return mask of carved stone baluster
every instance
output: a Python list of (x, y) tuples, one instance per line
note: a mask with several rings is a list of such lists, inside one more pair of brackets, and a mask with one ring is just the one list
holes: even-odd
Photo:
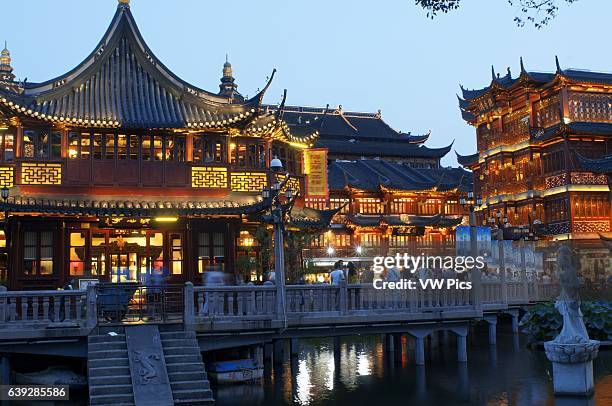
[(14, 296), (10, 298), (10, 318), (9, 316), (10, 321), (15, 321), (16, 317), (16, 299)]
[(3, 323), (7, 321), (8, 306), (7, 305), (7, 299), (5, 296), (1, 297), (0, 298), (0, 323)]
[(32, 320), (37, 321), (39, 318), (39, 298), (37, 297), (33, 297), (32, 300)]
[[(227, 315), (230, 316), (234, 316), (239, 314), (240, 308), (240, 292), (236, 293), (237, 298), (234, 298), (234, 292), (227, 292)], [(236, 309), (236, 305), (238, 305), (238, 309)]]
[(22, 298), (21, 296), (21, 320), (28, 320), (28, 306), (29, 308), (28, 298), (27, 296), (23, 296)]
[(81, 321), (82, 313), (82, 308), (81, 310), (83, 299), (84, 297), (80, 295), (75, 297), (75, 318), (77, 322)]
[(240, 291), (238, 292), (237, 293), (237, 310), (236, 315), (239, 316), (246, 314), (245, 307), (245, 293), (241, 291)]
[(64, 320), (67, 321), (71, 320), (71, 311), (70, 307), (72, 301), (72, 297), (70, 296), (65, 296), (63, 297), (64, 309)]
[(262, 291), (263, 292), (255, 292), (256, 296), (256, 304), (255, 302), (256, 310), (256, 314), (263, 314), (264, 312), (264, 307), (263, 309), (264, 303), (264, 296), (266, 292)]
[(61, 299), (61, 296), (57, 295), (53, 296), (53, 300), (54, 322), (59, 322), (60, 320)]
[(43, 299), (43, 320), (48, 321), (49, 321), (49, 305), (50, 307), (49, 300), (49, 296), (44, 296)]
[(202, 291), (198, 291), (197, 297), (198, 315), (200, 317), (206, 316), (204, 314), (204, 294)]
[(248, 315), (252, 315), (256, 313), (256, 291), (252, 289), (249, 293), (248, 309), (247, 313)]

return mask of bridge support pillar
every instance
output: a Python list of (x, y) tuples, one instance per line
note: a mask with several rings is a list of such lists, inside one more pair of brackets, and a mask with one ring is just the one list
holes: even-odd
[(297, 357), (299, 354), (298, 338), (291, 338), (290, 341), (290, 353), (291, 357)]
[(263, 347), (263, 354), (264, 362), (270, 362), (272, 361), (273, 351), (273, 347), (272, 343), (268, 342), (266, 342)]
[(443, 330), (442, 333), (442, 342), (445, 346), (448, 345), (449, 341), (449, 331), (447, 330)]
[(393, 336), (393, 345), (395, 357), (396, 360), (401, 361), (403, 351), (402, 342), (402, 334), (400, 333), (394, 333)]
[(519, 331), (519, 310), (517, 309), (508, 309), (505, 313), (509, 314), (511, 316), (512, 326), (512, 333), (516, 335)]
[[(0, 357), (0, 384), (5, 385), (9, 385), (10, 383), (11, 368), (10, 363), (10, 357), (6, 354), (2, 354)], [(2, 406), (9, 406), (11, 402), (8, 400), (3, 400), (1, 403)]]
[(485, 320), (488, 324), (488, 328), (489, 344), (492, 345), (496, 345), (496, 331), (497, 319), (497, 315), (494, 315), (490, 316), (485, 316), (484, 318)]
[(284, 340), (280, 339), (278, 340), (274, 340), (273, 343), (273, 360), (274, 364), (281, 364), (284, 360), (284, 344), (285, 344)]
[(467, 362), (467, 335), (457, 335), (457, 346), (458, 362)]
[(417, 336), (416, 338), (415, 336), (415, 361), (416, 365), (424, 365), (425, 363), (424, 339), (424, 337), (421, 337)]
[(384, 344), (386, 352), (391, 353), (393, 353), (395, 350), (395, 343), (394, 339), (393, 334), (385, 334), (385, 340)]

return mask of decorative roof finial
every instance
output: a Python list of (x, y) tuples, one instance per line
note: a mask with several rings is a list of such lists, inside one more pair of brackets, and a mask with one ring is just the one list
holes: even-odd
[(129, 6), (130, 2), (130, 0), (118, 0), (118, 3), (121, 5)]
[(12, 74), (13, 70), (11, 63), (10, 50), (9, 52), (6, 40), (4, 48), (0, 53), (0, 81), (11, 82), (15, 80), (15, 76), (16, 75)]
[(562, 72), (562, 70), (560, 66), (559, 60), (557, 55), (555, 55), (555, 59), (556, 67), (557, 72)]
[(495, 81), (496, 79), (496, 75), (495, 70), (493, 65), (491, 66), (492, 80)]
[(226, 60), (223, 66), (223, 75), (219, 86), (220, 90), (219, 94), (226, 97), (240, 101), (244, 101), (244, 98), (237, 90), (238, 85), (235, 82), (233, 75), (233, 71), (231, 63), (229, 61), (228, 55), (226, 52)]
[(511, 77), (511, 72), (510, 67), (507, 67), (507, 75), (510, 79)]
[(526, 71), (524, 65), (522, 55), (520, 58), (520, 67), (521, 73), (526, 73)]

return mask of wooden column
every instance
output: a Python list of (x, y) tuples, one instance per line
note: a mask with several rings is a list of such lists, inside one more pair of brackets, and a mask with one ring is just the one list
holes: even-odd
[(185, 147), (186, 151), (186, 161), (189, 162), (193, 162), (193, 134), (187, 132), (186, 137), (186, 143)]

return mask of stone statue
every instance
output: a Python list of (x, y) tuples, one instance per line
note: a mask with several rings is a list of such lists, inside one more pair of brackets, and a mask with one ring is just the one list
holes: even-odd
[(561, 292), (555, 304), (555, 308), (559, 311), (563, 318), (563, 327), (561, 332), (553, 341), (557, 343), (567, 344), (588, 343), (589, 339), (580, 308), (579, 288), (581, 284), (577, 274), (580, 269), (580, 263), (575, 253), (566, 245), (562, 245), (557, 252), (557, 259), (556, 266), (559, 272), (561, 285)]
[(592, 366), (592, 360), (597, 357), (600, 341), (590, 340), (588, 336), (581, 311), (579, 294), (580, 282), (578, 275), (580, 264), (576, 254), (566, 245), (562, 245), (557, 252), (556, 266), (559, 272), (561, 285), (561, 292), (555, 304), (555, 308), (560, 312), (563, 318), (563, 326), (561, 332), (554, 340), (545, 342), (544, 346), (547, 358), (553, 363), (553, 382), (555, 395), (589, 396), (593, 393), (594, 385)]

